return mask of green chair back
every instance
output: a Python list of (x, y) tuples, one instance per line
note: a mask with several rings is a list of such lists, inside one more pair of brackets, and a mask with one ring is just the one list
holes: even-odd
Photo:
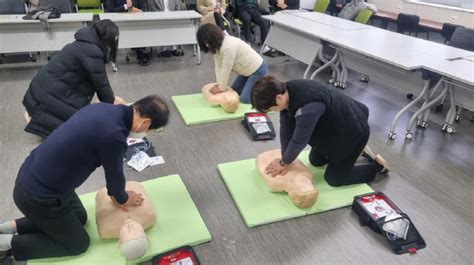
[(90, 13), (97, 14), (104, 13), (104, 11), (102, 9), (102, 7), (101, 0), (76, 0), (76, 2), (77, 8), (79, 13)]
[(76, 5), (77, 3), (78, 8), (100, 8), (101, 6), (101, 1), (99, 0), (76, 0)]
[(313, 10), (316, 12), (325, 13), (329, 5), (330, 1), (331, 0), (316, 0)]
[(367, 24), (371, 17), (373, 13), (370, 9), (364, 9), (360, 11), (359, 12), (355, 19), (353, 20), (356, 22), (362, 23), (363, 24)]

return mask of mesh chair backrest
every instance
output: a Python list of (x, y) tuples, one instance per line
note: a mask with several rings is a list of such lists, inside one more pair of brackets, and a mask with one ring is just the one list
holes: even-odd
[(26, 13), (24, 1), (18, 0), (0, 0), (0, 14), (24, 14)]
[(457, 27), (462, 27), (464, 26), (448, 23), (444, 23), (442, 27), (442, 29), (440, 33), (442, 37), (446, 39), (448, 41), (450, 40), (453, 34)]
[(362, 23), (363, 24), (367, 24), (371, 17), (373, 13), (370, 9), (361, 9), (358, 14), (354, 20), (356, 22)]
[(316, 12), (325, 13), (329, 5), (330, 0), (316, 0), (313, 10)]
[(474, 29), (459, 27), (457, 27), (454, 32), (448, 45), (454, 47), (471, 51), (474, 51)]
[(411, 31), (416, 31), (418, 28), (420, 18), (416, 15), (406, 14), (404, 13), (400, 13), (397, 18), (397, 32), (402, 33), (406, 31), (413, 32)]
[(41, 6), (51, 5), (55, 7), (62, 13), (72, 13), (72, 8), (71, 1), (69, 0), (40, 0), (39, 3), (40, 7)]

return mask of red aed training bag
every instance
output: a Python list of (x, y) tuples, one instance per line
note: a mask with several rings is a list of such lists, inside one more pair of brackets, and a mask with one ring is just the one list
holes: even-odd
[(193, 250), (191, 246), (184, 246), (157, 256), (153, 257), (152, 261), (152, 265), (200, 265), (199, 261)]

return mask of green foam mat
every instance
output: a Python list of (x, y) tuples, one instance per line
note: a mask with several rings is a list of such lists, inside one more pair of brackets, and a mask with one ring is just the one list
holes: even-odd
[(166, 177), (162, 177), (142, 182), (142, 183), (156, 210), (157, 216), (157, 223), (146, 231), (149, 246), (147, 251), (143, 258), (127, 263), (125, 259), (120, 254), (118, 246), (118, 240), (100, 240), (95, 222), (95, 192), (82, 195), (80, 198), (86, 209), (88, 214), (88, 221), (85, 227), (91, 239), (91, 244), (88, 250), (84, 253), (78, 256), (57, 258), (39, 259), (28, 261), (28, 265), (98, 265), (111, 264), (115, 265), (126, 264), (136, 264), (143, 261), (149, 260), (154, 256), (185, 245), (196, 245), (207, 242), (211, 240), (211, 236), (193, 201), (179, 175), (171, 175)]
[(309, 151), (305, 151), (300, 154), (299, 159), (310, 169), (313, 174), (313, 182), (319, 192), (318, 198), (316, 204), (307, 209), (301, 209), (296, 207), (291, 201), (285, 192), (272, 193), (267, 185), (261, 177), (256, 166), (255, 159), (251, 159), (219, 164), (218, 169), (226, 185), (244, 220), (248, 227), (252, 227), (311, 214), (322, 212), (351, 205), (354, 196), (374, 191), (366, 184), (359, 184), (340, 187), (331, 187), (324, 179), (325, 167), (314, 167), (310, 164), (308, 159)]
[(238, 108), (236, 112), (232, 113), (227, 113), (220, 107), (214, 106), (210, 106), (204, 99), (201, 93), (198, 94), (182, 95), (172, 97), (172, 100), (178, 110), (184, 121), (186, 125), (193, 125), (227, 120), (243, 118), (245, 113), (252, 111), (251, 105), (241, 103)]

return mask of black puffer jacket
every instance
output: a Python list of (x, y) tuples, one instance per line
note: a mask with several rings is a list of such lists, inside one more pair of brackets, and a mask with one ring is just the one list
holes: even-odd
[(93, 96), (96, 92), (100, 102), (113, 103), (115, 98), (107, 77), (105, 66), (105, 52), (103, 48), (101, 40), (94, 29), (90, 27), (80, 29), (76, 32), (75, 37), (76, 41), (67, 45), (55, 56), (51, 60), (47, 65), (43, 66), (31, 82), (29, 87), (23, 99), (23, 104), (32, 118), (24, 130), (45, 138), (54, 130), (73, 115), (76, 111), (90, 103)]

